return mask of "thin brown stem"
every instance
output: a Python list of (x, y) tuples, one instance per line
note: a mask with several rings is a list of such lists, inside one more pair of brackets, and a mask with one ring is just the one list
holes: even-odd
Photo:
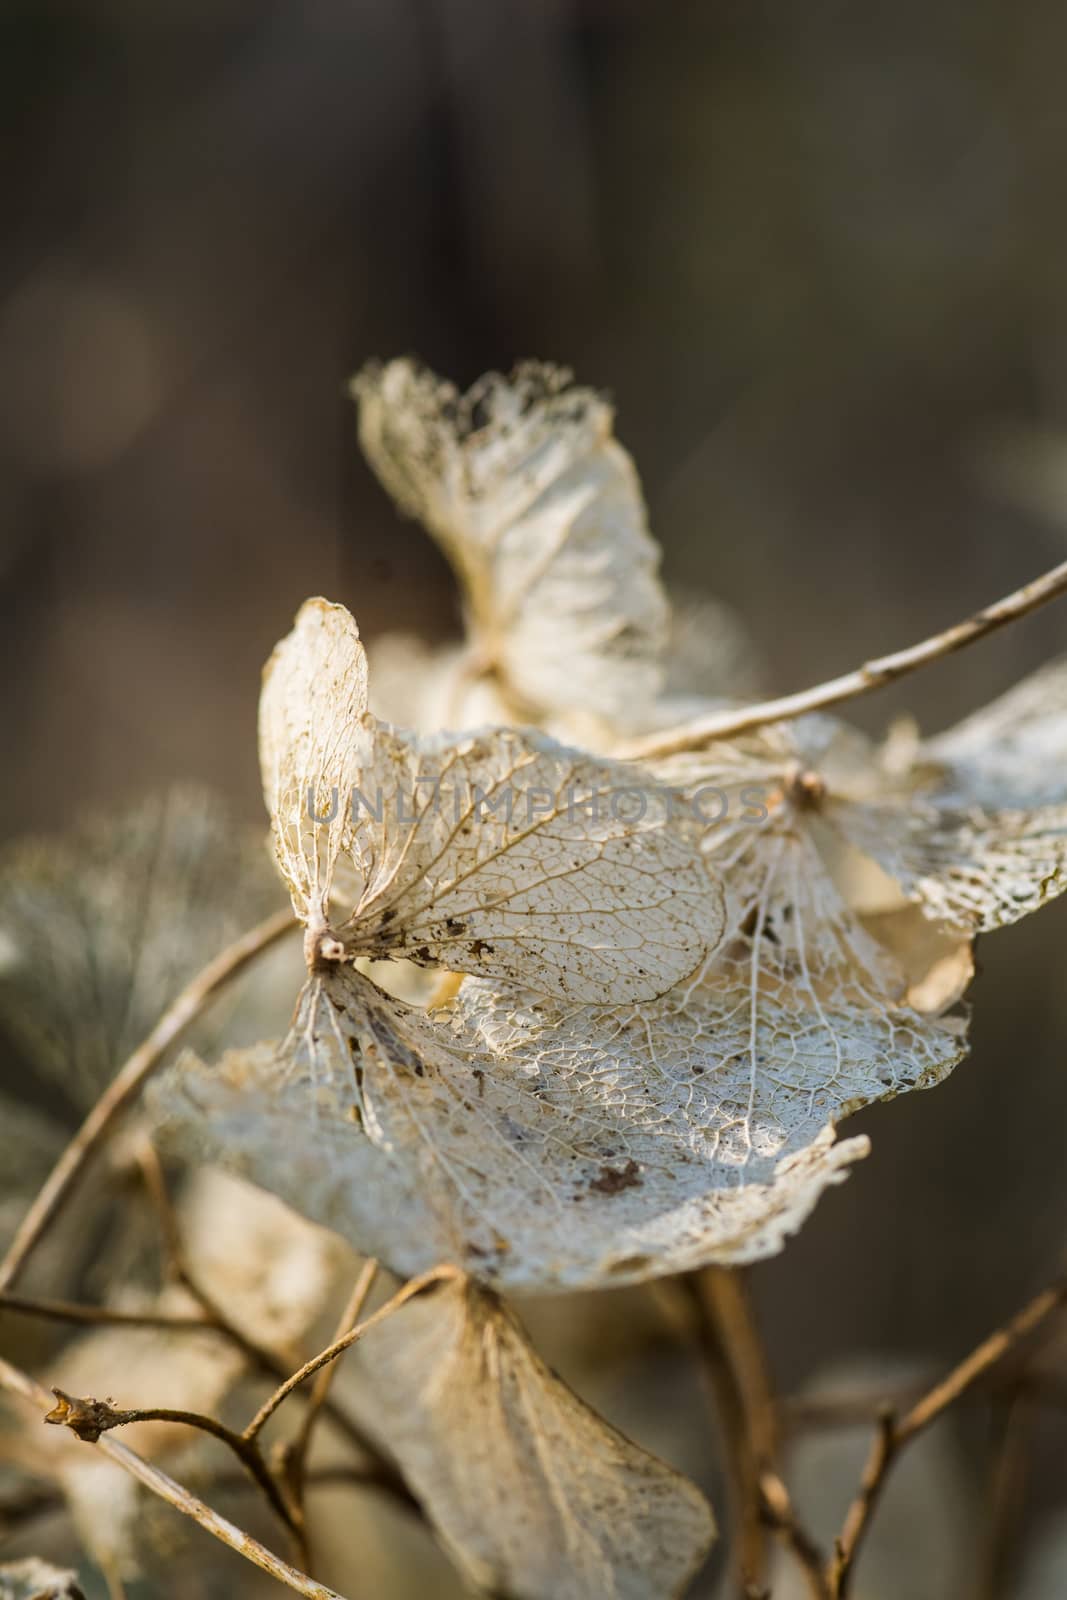
[[(238, 1347), (254, 1367), (277, 1383), (287, 1380), (293, 1368), (275, 1351), (257, 1343), (229, 1318), (224, 1309), (199, 1282), (187, 1259), (179, 1221), (169, 1194), (158, 1154), (148, 1139), (139, 1142), (136, 1154), (145, 1184), (159, 1221), (170, 1276), (190, 1293), (202, 1307), (206, 1319), (205, 1326), (214, 1326)], [(406, 1510), (421, 1513), (421, 1508), (396, 1469), (352, 1417), (328, 1395), (321, 1402), (322, 1413), (368, 1458), (367, 1480), (387, 1493)]]
[(149, 1311), (137, 1312), (58, 1300), (34, 1298), (11, 1294), (0, 1294), (0, 1311), (67, 1323), (154, 1328), (172, 1331), (214, 1331), (222, 1334), (228, 1332), (200, 1314), (187, 1316)]
[(119, 1409), (106, 1402), (71, 1395), (58, 1388), (52, 1388), (56, 1403), (44, 1419), (46, 1423), (67, 1427), (85, 1442), (96, 1443), (102, 1435), (116, 1428), (138, 1423), (159, 1422), (185, 1426), (208, 1434), (223, 1443), (232, 1451), (298, 1545), (304, 1545), (299, 1522), (269, 1469), (257, 1445), (211, 1416), (182, 1409), (152, 1408)]
[(846, 1600), (855, 1563), (872, 1516), (879, 1501), (891, 1467), (901, 1450), (971, 1389), (1067, 1301), (1067, 1276), (1038, 1294), (1012, 1318), (982, 1342), (898, 1420), (891, 1408), (886, 1407), (879, 1421), (857, 1493), (847, 1513), (827, 1574), (831, 1600)]
[(825, 1559), (819, 1546), (800, 1520), (784, 1480), (775, 1471), (765, 1470), (760, 1478), (763, 1519), (791, 1552), (799, 1567), (813, 1600), (827, 1600), (828, 1592), (825, 1574)]
[[(140, 1481), (143, 1485), (249, 1561), (308, 1600), (345, 1600), (342, 1596), (285, 1562), (248, 1534), (221, 1516), (181, 1485), (117, 1440), (105, 1433), (94, 1446)], [(52, 1408), (52, 1396), (27, 1374), (0, 1358), (0, 1387), (22, 1398), (39, 1411)]]
[(994, 1426), (999, 1429), (990, 1472), (982, 1570), (979, 1576), (977, 1600), (1004, 1600), (1011, 1592), (1016, 1573), (1019, 1527), (1025, 1503), (1031, 1444), (1037, 1409), (1034, 1398), (1019, 1386), (994, 1408)]
[(768, 1572), (767, 1531), (773, 1532), (794, 1555), (812, 1595), (821, 1600), (826, 1596), (822, 1559), (813, 1539), (801, 1525), (777, 1465), (779, 1438), (776, 1404), (768, 1361), (750, 1301), (744, 1274), (736, 1269), (709, 1268), (682, 1281), (696, 1315), (695, 1333), (713, 1393), (729, 1472), (737, 1538), (738, 1591), (743, 1597), (759, 1592)]
[(433, 1287), (437, 1283), (462, 1277), (461, 1269), (449, 1264), (442, 1264), (410, 1280), (373, 1314), (330, 1345), (292, 1374), (264, 1403), (244, 1431), (245, 1439), (254, 1439), (277, 1409), (294, 1389), (334, 1360), (409, 1300)]
[(92, 1155), (104, 1140), (118, 1116), (131, 1103), (170, 1048), (200, 1014), (215, 994), (274, 942), (296, 926), (290, 911), (274, 914), (234, 942), (189, 982), (141, 1045), (131, 1055), (112, 1080), (58, 1160), (32, 1204), (0, 1266), (0, 1292), (12, 1288), (44, 1234), (61, 1209)]
[(1031, 612), (1067, 591), (1067, 562), (1063, 563), (967, 619), (902, 650), (869, 660), (851, 672), (787, 696), (736, 709), (723, 709), (671, 730), (623, 744), (616, 753), (624, 759), (658, 759), (698, 749), (717, 740), (735, 737), (771, 722), (787, 720), (870, 693), (960, 649)]
[(240, 1327), (230, 1319), (225, 1310), (198, 1280), (187, 1257), (177, 1214), (171, 1201), (159, 1156), (150, 1140), (142, 1139), (137, 1142), (136, 1157), (148, 1195), (156, 1213), (162, 1238), (166, 1272), (172, 1281), (181, 1285), (201, 1307), (205, 1319), (233, 1342), (253, 1365), (275, 1377), (286, 1370), (276, 1353), (255, 1341)]
[[(325, 1366), (316, 1374), (300, 1426), (286, 1454), (286, 1469), (293, 1502), (302, 1518), (308, 1457), (315, 1427), (327, 1399), (338, 1365), (336, 1361)], [(378, 1262), (368, 1258), (360, 1272), (337, 1326), (334, 1342), (344, 1337), (357, 1325), (377, 1275)]]

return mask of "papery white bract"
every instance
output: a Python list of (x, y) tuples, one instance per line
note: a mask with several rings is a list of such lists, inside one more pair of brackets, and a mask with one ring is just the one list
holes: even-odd
[(876, 1099), (941, 1081), (966, 1051), (966, 1019), (954, 1009), (973, 972), (968, 934), (948, 923), (932, 927), (917, 941), (914, 928), (901, 922), (908, 905), (902, 891), (849, 846), (849, 821), (876, 760), (864, 737), (825, 717), (808, 717), (655, 763), (657, 771), (696, 798), (709, 816), (723, 815), (708, 830), (708, 849), (728, 889), (725, 937), (687, 1004), (713, 1038), (733, 1043), (749, 1081), (734, 1136), (743, 1149), (783, 1093), (807, 1092), (836, 1119)]
[(950, 919), (975, 932), (1000, 928), (1034, 911), (1067, 888), (1067, 660), (1052, 663), (946, 733), (907, 748), (891, 741), (876, 780), (848, 817), (848, 837), (877, 860), (931, 918)]
[[(154, 1105), (184, 1142), (231, 1163), (405, 1275), (447, 1260), (505, 1291), (553, 1290), (633, 1282), (706, 1264), (756, 1260), (781, 1248), (819, 1198), (868, 1147), (862, 1138), (835, 1145), (830, 1120), (841, 1105), (842, 1086), (824, 1087), (819, 1042), (795, 1044), (792, 1077), (774, 1061), (759, 1079), (759, 1101), (745, 1123), (749, 1081), (743, 1024), (720, 1035), (706, 1023), (703, 1005), (619, 1014), (571, 1009), (468, 979), (449, 1012), (429, 1015), (371, 989), (354, 995), (347, 973), (314, 977), (304, 991), (292, 1031), (282, 1045), (230, 1052), (209, 1070), (188, 1052), (154, 1091)], [(884, 1092), (857, 1068), (855, 1098)]]
[(406, 359), (365, 369), (352, 385), (360, 406), (360, 437), (367, 458), (402, 510), (421, 519), (445, 549), (463, 584), (472, 638), (474, 670), (496, 675), (520, 722), (570, 707), (615, 718), (635, 702), (653, 699), (662, 682), (668, 608), (657, 575), (659, 553), (650, 535), (634, 463), (612, 436), (612, 409), (595, 391), (573, 385), (570, 372), (541, 363), (521, 364), (509, 378), (489, 373), (466, 394)]
[[(302, 608), (292, 634), (275, 651), (265, 681), (261, 739), (265, 791), (272, 805), (277, 858), (298, 915), (307, 925), (311, 965), (321, 957), (324, 939), (338, 958), (404, 956), (426, 965), (502, 977), (577, 1000), (599, 1002), (655, 998), (698, 969), (723, 932), (722, 892), (700, 852), (700, 823), (643, 772), (567, 749), (532, 731), (499, 729), (447, 739), (406, 735), (363, 716), (367, 672), (355, 624), (344, 608), (313, 599)], [(321, 672), (325, 686), (302, 698)]]
[(469, 1281), (454, 1281), (405, 1304), (360, 1347), (359, 1356), (375, 1395), (375, 1425), (458, 1567), (478, 1590), (524, 1600), (665, 1600), (682, 1592), (716, 1533), (711, 1508), (694, 1484), (611, 1428), (544, 1366), (511, 1311)]
[(355, 623), (344, 608), (316, 598), (303, 605), (295, 629), (277, 645), (264, 669), (259, 709), (259, 752), (265, 804), (270, 815), (276, 858), (298, 914), (313, 930), (324, 928), (337, 858), (350, 847), (352, 832), (350, 794), (360, 781), (368, 745), (364, 723), (367, 706), (367, 663)]

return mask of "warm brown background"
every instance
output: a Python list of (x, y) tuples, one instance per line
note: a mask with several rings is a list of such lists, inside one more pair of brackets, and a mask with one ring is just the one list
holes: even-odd
[[(444, 564), (417, 527), (399, 522), (358, 455), (344, 381), (367, 357), (412, 351), (461, 380), (525, 354), (559, 358), (617, 397), (620, 435), (638, 460), (671, 581), (708, 588), (742, 609), (780, 687), (795, 687), (926, 633), (1061, 559), (1067, 542), (1067, 478), (1054, 438), (1067, 421), (1066, 8), (1047, 0), (1008, 9), (972, 0), (645, 5), (574, 0), (128, 0), (7, 2), (0, 31), (4, 227), (0, 244), (0, 574), (4, 835), (49, 825), (176, 775), (208, 780), (257, 815), (254, 719), (260, 664), (305, 595), (321, 591), (350, 605), (366, 635), (397, 625), (441, 635), (455, 626), (456, 602)], [(947, 1360), (1054, 1270), (1064, 1243), (1064, 906), (984, 944), (972, 1057), (946, 1086), (859, 1118), (876, 1142), (873, 1158), (820, 1209), (794, 1248), (755, 1277), (780, 1378), (790, 1386), (844, 1358)], [(1063, 606), (855, 710), (869, 729), (908, 705), (932, 728), (972, 708), (1063, 647)], [(1041, 1429), (1032, 1513), (1062, 1493), (1064, 1427)]]

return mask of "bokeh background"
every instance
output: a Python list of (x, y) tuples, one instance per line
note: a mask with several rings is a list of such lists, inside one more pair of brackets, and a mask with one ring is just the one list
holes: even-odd
[[(1064, 558), (1067, 538), (1067, 104), (1062, 85), (1067, 9), (1047, 0), (1008, 9), (979, 0), (900, 0), (892, 6), (608, 0), (128, 0), (6, 0), (0, 20), (0, 163), (5, 201), (0, 251), (0, 833), (60, 828), (84, 809), (115, 806), (172, 777), (207, 781), (250, 820), (259, 815), (254, 723), (260, 665), (305, 595), (322, 592), (349, 605), (367, 637), (398, 627), (440, 638), (457, 629), (456, 595), (443, 561), (417, 526), (399, 521), (359, 455), (345, 379), (369, 357), (414, 352), (459, 381), (528, 354), (561, 360), (616, 398), (620, 436), (636, 457), (671, 583), (710, 591), (742, 612), (777, 688), (795, 688), (928, 633)], [(778, 1380), (788, 1391), (858, 1368), (880, 1381), (958, 1356), (1059, 1266), (1066, 1236), (1064, 905), (984, 943), (971, 1057), (943, 1087), (857, 1118), (875, 1150), (784, 1255), (753, 1274)], [(931, 730), (974, 708), (1064, 647), (1062, 605), (853, 709), (868, 730), (911, 707)], [(948, 1426), (952, 1464), (921, 1497), (943, 1524), (957, 1490), (971, 1507), (961, 1541), (980, 1543), (987, 1419), (968, 1413)], [(1036, 1424), (1022, 1516), (1030, 1543), (1067, 1502), (1067, 1424), (1053, 1414)], [(964, 1593), (932, 1558), (896, 1594), (934, 1599)], [(840, 1511), (834, 1463), (814, 1461), (807, 1488)], [(649, 1416), (666, 1395), (650, 1367), (639, 1376)], [(600, 1340), (627, 1302), (611, 1297), (593, 1313)], [(921, 1517), (895, 1534), (902, 1561)]]

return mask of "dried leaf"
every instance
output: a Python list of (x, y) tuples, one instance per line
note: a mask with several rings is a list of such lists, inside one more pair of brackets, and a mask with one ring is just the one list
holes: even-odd
[(489, 373), (464, 395), (426, 370), (402, 360), (364, 370), (352, 386), (360, 407), (360, 438), (366, 457), (402, 510), (422, 520), (450, 558), (464, 586), (472, 644), (472, 671), (496, 676), (519, 721), (534, 720), (539, 713), (575, 708), (616, 719), (632, 704), (653, 699), (662, 681), (661, 657), (667, 629), (667, 605), (657, 577), (659, 553), (649, 534), (640, 487), (631, 459), (612, 437), (612, 408), (592, 390), (574, 386), (567, 371), (531, 361), (515, 369), (509, 379)]
[(876, 859), (930, 917), (954, 921), (976, 932), (1002, 927), (1034, 911), (1067, 888), (1067, 661), (1055, 662), (1023, 681), (1001, 698), (942, 735), (901, 750), (901, 741), (889, 743), (878, 780), (859, 796), (846, 821), (849, 839)]
[(939, 1082), (966, 1051), (965, 1020), (951, 1011), (972, 971), (968, 937), (945, 924), (921, 946), (906, 942), (901, 961), (902, 926), (889, 915), (906, 902), (894, 885), (881, 926), (854, 888), (850, 847), (851, 792), (874, 766), (868, 741), (824, 717), (777, 726), (658, 764), (658, 771), (696, 797), (706, 816), (722, 816), (708, 827), (707, 848), (727, 887), (727, 927), (722, 943), (686, 1004), (725, 1049), (732, 1049), (748, 1080), (734, 1135), (740, 1151), (755, 1145), (778, 1104), (806, 1091), (822, 1117), (838, 1118), (872, 1101)]
[(353, 993), (356, 975), (340, 972), (313, 979), (304, 991), (292, 1032), (281, 1046), (229, 1053), (209, 1071), (188, 1052), (155, 1091), (154, 1102), (176, 1135), (210, 1150), (406, 1275), (448, 1259), (502, 1290), (556, 1289), (637, 1281), (714, 1261), (747, 1261), (775, 1252), (804, 1219), (821, 1191), (867, 1150), (865, 1139), (835, 1146), (827, 1121), (839, 1102), (807, 1076), (804, 1039), (794, 1045), (793, 1083), (776, 1062), (768, 1073), (749, 1127), (758, 1131), (751, 1149), (737, 1139), (750, 1080), (736, 1029), (723, 1040), (695, 1006), (671, 1016), (574, 1012), (467, 981), (451, 1011), (429, 1015), (381, 994)]
[[(308, 933), (309, 960), (398, 956), (459, 971), (490, 974), (580, 1001), (634, 1000), (661, 995), (700, 966), (722, 930), (721, 894), (700, 853), (701, 826), (640, 771), (568, 750), (533, 732), (497, 730), (450, 740), (401, 734), (362, 715), (367, 673), (355, 625), (343, 607), (308, 601), (268, 667), (261, 724), (265, 791), (273, 811), (278, 862)], [(325, 685), (307, 700), (307, 685), (321, 674)], [(636, 791), (643, 814), (633, 821)]]
[(652, 1600), (681, 1593), (715, 1537), (714, 1519), (705, 1498), (687, 1479), (616, 1432), (546, 1368), (509, 1309), (468, 1282), (454, 1282), (409, 1303), (393, 1315), (383, 1332), (360, 1348), (374, 1388), (378, 1427), (461, 1572), (480, 1590), (526, 1600)]
[[(259, 752), (265, 803), (272, 822), (276, 859), (297, 911), (316, 927), (324, 927), (336, 862), (352, 840), (350, 793), (359, 786), (369, 746), (365, 718), (368, 700), (366, 658), (354, 621), (344, 607), (313, 598), (302, 606), (293, 630), (277, 645), (265, 667), (259, 709)], [(332, 812), (326, 823), (315, 820)]]

